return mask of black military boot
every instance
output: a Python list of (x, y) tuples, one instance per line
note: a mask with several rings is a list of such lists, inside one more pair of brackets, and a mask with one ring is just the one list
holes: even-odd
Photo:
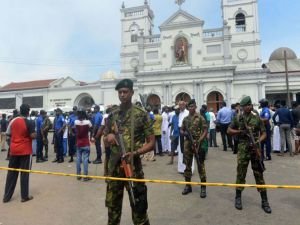
[(48, 160), (48, 149), (45, 149), (45, 154), (44, 159)]
[[(191, 191), (192, 193), (192, 189), (191, 185), (189, 185), (187, 184), (182, 192), (182, 195), (186, 195), (190, 193)], [(185, 178), (186, 183), (187, 182), (190, 182), (192, 180), (189, 178)]]
[(201, 186), (201, 190), (200, 195), (201, 198), (206, 198), (206, 186)]
[(236, 190), (235, 204), (235, 208), (239, 210), (242, 210), (242, 205), (241, 194), (241, 190)]
[(265, 212), (270, 214), (272, 211), (269, 204), (267, 196), (267, 192), (265, 191), (264, 191), (260, 192), (260, 193), (262, 201), (262, 208)]
[(72, 156), (71, 154), (70, 159), (68, 162), (70, 163), (74, 161), (73, 158), (73, 154)]

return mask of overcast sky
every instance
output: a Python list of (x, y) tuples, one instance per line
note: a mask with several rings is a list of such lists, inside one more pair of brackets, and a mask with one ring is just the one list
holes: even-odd
[[(26, 81), (40, 79), (49, 79), (70, 76), (77, 80), (90, 82), (98, 80), (105, 71), (113, 70), (119, 73), (120, 35), (120, 11), (122, 0), (0, 0), (0, 86), (13, 82)], [(260, 27), (262, 43), (261, 50), (263, 61), (267, 62), (272, 51), (283, 46), (292, 48), (300, 58), (300, 0), (259, 0)], [(204, 29), (222, 27), (221, 8), (221, 0), (186, 0), (182, 8), (189, 13), (205, 21)], [(177, 11), (178, 6), (174, 4), (175, 0), (148, 0), (155, 15), (155, 33), (159, 32), (157, 27)], [(125, 7), (135, 6), (143, 4), (145, 0), (125, 0)]]

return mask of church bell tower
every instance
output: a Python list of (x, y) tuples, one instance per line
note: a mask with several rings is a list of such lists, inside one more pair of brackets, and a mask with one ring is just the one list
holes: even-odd
[(133, 77), (139, 65), (139, 39), (144, 36), (148, 36), (152, 35), (153, 23), (154, 15), (152, 10), (151, 10), (147, 0), (145, 0), (143, 5), (141, 6), (126, 8), (124, 1), (121, 10), (121, 69), (121, 77)]
[(232, 37), (232, 55), (233, 63), (235, 62), (240, 65), (240, 68), (255, 67), (259, 68), (261, 66), (260, 39), (259, 23), (258, 8), (258, 0), (222, 0), (222, 8), (224, 24), (229, 25)]

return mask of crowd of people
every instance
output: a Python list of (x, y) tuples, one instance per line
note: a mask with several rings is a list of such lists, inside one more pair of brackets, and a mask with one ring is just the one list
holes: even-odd
[[(30, 105), (22, 104), (19, 111), (15, 109), (13, 115), (8, 119), (4, 113), (0, 122), (1, 126), (1, 151), (7, 151), (7, 157), (10, 168), (31, 169), (31, 155), (36, 155), (36, 163), (43, 163), (48, 161), (49, 142), (53, 144), (56, 156), (52, 163), (64, 163), (65, 158), (69, 155), (69, 163), (73, 162), (76, 155), (76, 173), (83, 176), (78, 176), (77, 180), (89, 181), (88, 172), (89, 163), (100, 164), (104, 162), (104, 175), (115, 177), (133, 177), (139, 179), (145, 178), (142, 168), (144, 160), (155, 161), (157, 156), (170, 156), (166, 163), (170, 165), (174, 164), (174, 158), (178, 155), (178, 172), (183, 174), (186, 182), (191, 182), (193, 170), (193, 159), (196, 159), (196, 164), (201, 182), (206, 183), (205, 161), (209, 148), (219, 147), (217, 141), (217, 133), (220, 133), (224, 152), (230, 148), (234, 154), (238, 154), (237, 177), (236, 184), (244, 184), (249, 162), (250, 160), (257, 184), (264, 184), (264, 160), (272, 160), (272, 152), (278, 152), (278, 156), (284, 156), (285, 150), (292, 156), (299, 154), (300, 138), (300, 105), (293, 101), (291, 109), (279, 104), (270, 107), (266, 99), (261, 99), (259, 110), (255, 110), (249, 96), (243, 98), (241, 102), (231, 105), (231, 108), (227, 107), (226, 102), (222, 102), (220, 110), (216, 113), (212, 108), (208, 109), (207, 105), (202, 105), (198, 111), (196, 101), (193, 99), (188, 102), (180, 101), (172, 107), (164, 106), (160, 112), (159, 108), (148, 106), (143, 107), (140, 103), (132, 104), (133, 88), (133, 82), (127, 78), (119, 82), (116, 87), (121, 104), (109, 106), (105, 112), (100, 112), (100, 107), (96, 105), (93, 110), (79, 109), (74, 105), (72, 112), (64, 113), (57, 107), (55, 118), (52, 124), (44, 110), (30, 112)], [(108, 224), (119, 224), (121, 216), (124, 185), (128, 188), (125, 182), (109, 180), (107, 184), (106, 205), (108, 209)], [(138, 182), (133, 185), (133, 194), (137, 199), (132, 199), (131, 203), (134, 224), (150, 224), (147, 214), (147, 186), (143, 183)], [(3, 202), (9, 202), (13, 194), (17, 182), (18, 172), (14, 171), (8, 171)], [(29, 195), (28, 180), (29, 174), (21, 172), (21, 191), (22, 203), (34, 198)], [(272, 213), (268, 201), (266, 189), (259, 188), (263, 210), (267, 213)], [(243, 188), (236, 188), (235, 208), (242, 210), (241, 194)], [(95, 144), (96, 158), (90, 162), (90, 144)], [(186, 195), (193, 191), (191, 185), (187, 184), (181, 194)], [(132, 171), (129, 175), (120, 161), (127, 161)], [(202, 185), (199, 197), (205, 198), (207, 194), (205, 185)], [(53, 139), (49, 140), (48, 134), (53, 129)], [(125, 149), (125, 153), (120, 154), (120, 147)], [(295, 144), (290, 143), (293, 137)], [(101, 155), (105, 152), (105, 158)], [(83, 163), (83, 174), (81, 167)]]

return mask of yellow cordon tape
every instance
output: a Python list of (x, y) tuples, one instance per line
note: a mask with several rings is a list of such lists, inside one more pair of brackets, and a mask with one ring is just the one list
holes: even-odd
[(31, 173), (38, 174), (51, 175), (60, 176), (75, 177), (90, 178), (102, 180), (126, 181), (141, 182), (149, 183), (170, 184), (174, 184), (185, 185), (187, 184), (195, 186), (207, 186), (228, 187), (232, 187), (237, 188), (235, 187), (256, 188), (279, 189), (300, 189), (300, 185), (267, 185), (245, 184), (241, 184), (219, 183), (213, 183), (191, 182), (180, 181), (164, 180), (143, 179), (127, 178), (110, 177), (102, 176), (97, 176), (70, 174), (58, 172), (53, 172), (41, 171), (31, 170), (17, 169), (4, 167), (0, 167), (0, 170), (13, 171)]

